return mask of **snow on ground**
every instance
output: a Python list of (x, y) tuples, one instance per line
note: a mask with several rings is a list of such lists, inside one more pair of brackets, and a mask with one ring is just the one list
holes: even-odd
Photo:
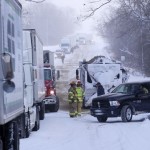
[(37, 132), (32, 132), (30, 138), (21, 140), (21, 150), (51, 150), (49, 149), (58, 150), (75, 150), (79, 149), (94, 150), (150, 150), (149, 138), (150, 140), (150, 121), (147, 119), (143, 119), (148, 115), (140, 115), (134, 117), (132, 122), (128, 123), (122, 123), (120, 118), (108, 119), (107, 123), (98, 123), (95, 117), (90, 116), (86, 111), (81, 117), (73, 118), (69, 118), (68, 112), (62, 111), (58, 111), (60, 112), (46, 114), (45, 120), (41, 121), (41, 129)]
[(136, 75), (130, 74), (128, 82), (141, 81), (150, 81), (150, 77), (146, 77), (141, 75)]
[[(144, 114), (133, 117), (133, 121), (129, 123), (123, 123), (120, 117), (116, 118), (108, 118), (108, 121), (105, 123), (99, 123), (96, 118), (92, 117), (87, 110), (83, 113), (81, 117), (74, 118), (70, 118), (67, 111), (62, 111), (60, 107), (60, 111), (56, 113), (47, 113), (45, 119), (45, 120), (40, 121), (40, 130), (37, 132), (32, 132), (30, 137), (27, 139), (21, 139), (20, 150), (51, 150), (49, 149), (56, 150), (83, 150), (81, 149), (90, 150), (150, 150), (150, 145), (149, 141), (150, 139), (150, 122), (148, 118), (148, 114)], [(104, 48), (104, 44), (97, 45), (82, 46), (78, 49), (72, 54), (66, 55), (65, 62), (63, 65), (60, 59), (56, 59), (56, 64), (62, 69), (67, 69), (71, 72), (68, 78), (74, 78), (75, 74), (75, 69), (78, 65), (78, 61), (80, 61), (84, 59), (88, 60), (97, 55), (101, 55), (110, 56), (108, 52)], [(129, 81), (133, 81), (147, 79), (139, 75), (130, 75)]]

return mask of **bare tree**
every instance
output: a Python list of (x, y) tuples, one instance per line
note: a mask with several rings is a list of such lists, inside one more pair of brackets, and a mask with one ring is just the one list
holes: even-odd
[(111, 2), (112, 1), (114, 0), (89, 0), (89, 1), (83, 4), (83, 11), (81, 15), (77, 18), (78, 20), (83, 21), (87, 20), (87, 19), (92, 17), (92, 15), (93, 17), (95, 13), (100, 9)]
[[(150, 53), (148, 50), (147, 52), (149, 45), (150, 47), (150, 19), (149, 21), (150, 15), (150, 2), (147, 0), (120, 0), (120, 6), (116, 11), (110, 18), (110, 19), (103, 23), (103, 27), (100, 23), (100, 27), (98, 28), (103, 35), (108, 40), (110, 44), (110, 48), (115, 54), (116, 58), (120, 59), (121, 54), (126, 56), (126, 65), (138, 68), (138, 69), (143, 68), (145, 68), (145, 73), (150, 74), (150, 70), (147, 65), (148, 64), (150, 63), (149, 59)], [(133, 63), (133, 59), (134, 61), (136, 63)]]

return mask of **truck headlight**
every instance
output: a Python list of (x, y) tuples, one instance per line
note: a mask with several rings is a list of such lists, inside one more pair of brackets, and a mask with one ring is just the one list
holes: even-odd
[(109, 104), (110, 102), (110, 106), (119, 106), (121, 104), (117, 101), (110, 101)]
[(54, 95), (54, 91), (52, 89), (50, 92), (51, 95)]

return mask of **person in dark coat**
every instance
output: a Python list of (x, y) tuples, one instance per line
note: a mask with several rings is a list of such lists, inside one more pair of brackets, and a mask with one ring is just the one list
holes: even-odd
[(61, 59), (62, 59), (62, 63), (64, 63), (65, 55), (66, 54), (62, 54)]
[(95, 86), (97, 89), (97, 96), (99, 96), (105, 94), (104, 89), (100, 82), (98, 82)]

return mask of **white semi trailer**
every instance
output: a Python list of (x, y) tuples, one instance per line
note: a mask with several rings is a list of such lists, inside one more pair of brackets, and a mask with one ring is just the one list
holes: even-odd
[(123, 80), (121, 63), (120, 62), (109, 59), (104, 56), (97, 56), (95, 57), (89, 61), (83, 61), (79, 63), (79, 67), (76, 71), (76, 78), (81, 81), (83, 87), (85, 92), (83, 103), (83, 106), (86, 107), (90, 106), (92, 99), (97, 96), (97, 90), (95, 86), (96, 82), (100, 82), (104, 88), (105, 92), (106, 93), (107, 93), (109, 89), (122, 83)]
[(24, 78), (24, 107), (25, 105), (24, 123), (25, 137), (29, 137), (30, 133), (30, 131), (34, 130), (35, 131), (39, 130), (40, 126), (40, 120), (42, 120), (44, 119), (45, 111), (45, 104), (43, 100), (44, 100), (45, 96), (44, 75), (43, 64), (43, 45), (38, 35), (37, 34), (35, 29), (26, 29), (24, 30), (23, 31), (23, 58)]
[(22, 55), (22, 25), (21, 18), (22, 8), (18, 0), (0, 0), (0, 150), (19, 150), (19, 133), (20, 129), (19, 127), (19, 123), (22, 117), (24, 111), (23, 96), (23, 78)]

